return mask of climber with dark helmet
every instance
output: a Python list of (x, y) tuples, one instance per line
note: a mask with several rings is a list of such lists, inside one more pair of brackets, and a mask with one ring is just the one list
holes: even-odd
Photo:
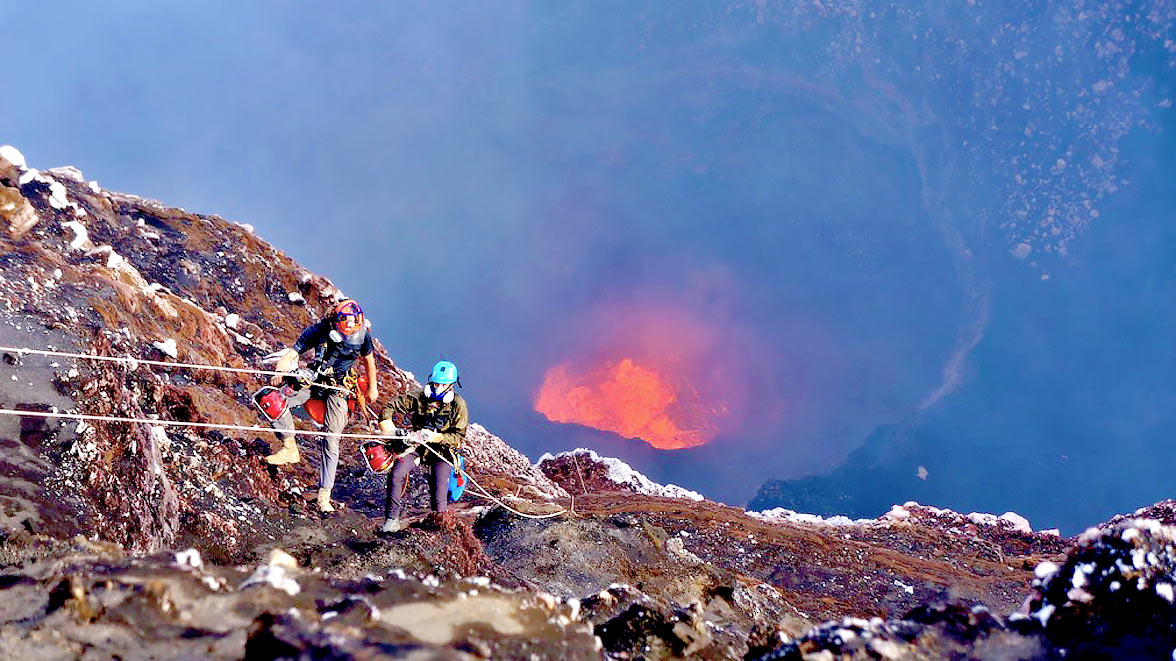
[[(310, 383), (292, 394), (278, 417), (272, 423), (278, 430), (294, 430), (290, 407), (306, 404), (312, 397), (324, 402), (323, 424), (326, 434), (319, 441), (319, 477), (317, 503), (320, 512), (327, 513), (335, 511), (330, 499), (337, 470), (340, 446), (340, 436), (349, 418), (348, 393), (345, 387), (355, 362), (362, 356), (366, 374), (366, 391), (367, 400), (374, 402), (378, 395), (372, 337), (360, 306), (353, 299), (344, 299), (333, 306), (327, 316), (305, 328), (291, 348), (282, 351), (275, 366), (275, 372), (289, 373), (297, 369), (300, 355), (313, 349), (316, 355), (309, 365)], [(282, 442), (281, 449), (265, 458), (269, 464), (279, 465), (299, 462), (300, 457), (294, 434), (278, 431), (277, 435)], [(289, 376), (275, 375), (270, 382), (276, 386), (296, 380)]]
[(463, 397), (454, 391), (460, 384), (457, 367), (451, 362), (443, 360), (435, 364), (423, 389), (409, 392), (391, 401), (381, 413), (380, 432), (387, 436), (406, 434), (408, 441), (394, 441), (392, 446), (398, 456), (388, 476), (385, 503), (385, 520), (381, 533), (393, 533), (404, 529), (406, 525), (400, 518), (404, 511), (404, 496), (408, 478), (414, 467), (419, 464), (428, 469), (432, 512), (445, 513), (452, 467), (459, 465), (457, 452), (465, 438), (469, 422), (468, 407)]

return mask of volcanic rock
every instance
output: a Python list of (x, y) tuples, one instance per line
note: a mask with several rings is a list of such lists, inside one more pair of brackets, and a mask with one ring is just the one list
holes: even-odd
[(24, 157), (22, 153), (14, 147), (8, 145), (0, 146), (0, 185), (15, 188), (20, 186), (20, 175), (27, 169)]
[(908, 658), (963, 658), (1030, 659), (1093, 658), (1170, 659), (1176, 649), (1176, 609), (1173, 588), (1176, 583), (1176, 529), (1148, 519), (1125, 520), (1104, 529), (1092, 528), (1079, 539), (1060, 566), (1049, 561), (1038, 564), (1032, 591), (1023, 608), (1003, 619), (982, 608), (956, 602), (915, 608), (898, 620), (848, 618), (818, 627), (760, 659), (810, 659), (826, 654), (845, 659)]
[(599, 659), (595, 637), (566, 607), (551, 607), (530, 594), (510, 592), (481, 579), (440, 581), (432, 575), (414, 575), (395, 569), (344, 582), (274, 561), (255, 569), (181, 564), (164, 555), (133, 559), (88, 555), (85, 548), (74, 546), (72, 555), (7, 569), (0, 582), (0, 652), (6, 659), (31, 654), (38, 658), (92, 656), (110, 657), (224, 658), (302, 656), (309, 658), (378, 655), (412, 658), (469, 658), (471, 653), (480, 657), (512, 658), (535, 653), (541, 658)]
[(1176, 529), (1150, 519), (1128, 519), (1104, 529), (1095, 528), (1082, 535), (1061, 566), (1039, 565), (1033, 591), (1027, 602), (1028, 615), (1041, 624), (1045, 637), (1053, 647), (1077, 658), (1172, 658), (1176, 650)]
[[(530, 461), (484, 427), (472, 424), (464, 449), (470, 481), (465, 496), (444, 516), (427, 515), (429, 495), (422, 470), (409, 479), (405, 531), (378, 536), (387, 477), (370, 473), (346, 439), (336, 487), (337, 512), (325, 518), (314, 505), (317, 471), (309, 460), (278, 468), (263, 462), (275, 440), (250, 400), (266, 376), (198, 369), (176, 363), (256, 369), (344, 295), (328, 278), (310, 273), (241, 224), (102, 189), (71, 169), (31, 170), (19, 158), (0, 174), (25, 180), (3, 188), (8, 232), (0, 234), (0, 408), (27, 412), (0, 416), (0, 614), (0, 651), (6, 658), (143, 657), (669, 658), (738, 659), (768, 652), (787, 639), (803, 654), (1022, 657), (1125, 644), (1142, 654), (1171, 651), (1171, 530), (1154, 524), (1116, 522), (1077, 543), (1032, 529), (1016, 515), (961, 514), (908, 502), (875, 519), (824, 518), (781, 510), (749, 513), (672, 485), (659, 485), (618, 460), (583, 450)], [(421, 386), (395, 363), (373, 327), (381, 401)], [(1168, 500), (1136, 513), (1171, 523), (1176, 507)], [(370, 434), (376, 421), (358, 412), (345, 431)], [(307, 458), (317, 453), (317, 438), (301, 434), (296, 441)], [(36, 222), (9, 213), (25, 204)], [(188, 427), (180, 423), (229, 425), (243, 429)]]
[(0, 216), (7, 224), (8, 235), (13, 238), (19, 238), (39, 221), (39, 217), (35, 209), (23, 196), (18, 188), (0, 184)]
[(1129, 514), (1119, 514), (1114, 516), (1106, 522), (1097, 526), (1104, 529), (1114, 527), (1134, 519), (1148, 519), (1155, 520), (1166, 526), (1176, 526), (1176, 500), (1167, 499), (1148, 506), (1142, 507)]
[(698, 500), (704, 499), (700, 494), (674, 485), (662, 485), (655, 483), (623, 462), (615, 458), (601, 457), (594, 451), (583, 448), (555, 455), (547, 454), (540, 457), (537, 464), (542, 473), (571, 493), (584, 493), (622, 490), (637, 493)]

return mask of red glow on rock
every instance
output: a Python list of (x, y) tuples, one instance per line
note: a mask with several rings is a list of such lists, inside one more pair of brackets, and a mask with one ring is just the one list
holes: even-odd
[(639, 438), (660, 449), (682, 449), (700, 446), (713, 439), (718, 430), (714, 419), (725, 414), (725, 405), (707, 406), (686, 382), (663, 369), (639, 364), (629, 357), (577, 371), (565, 362), (548, 369), (535, 401), (535, 410), (555, 422), (579, 424), (630, 438)]

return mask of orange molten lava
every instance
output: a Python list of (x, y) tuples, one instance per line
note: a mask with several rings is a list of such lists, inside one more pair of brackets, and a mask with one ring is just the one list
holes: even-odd
[(636, 364), (630, 357), (574, 375), (566, 362), (548, 370), (535, 401), (535, 410), (555, 422), (574, 423), (614, 433), (629, 438), (639, 438), (660, 449), (683, 449), (702, 445), (713, 438), (716, 429), (710, 424), (689, 424), (688, 420), (699, 418), (697, 394), (680, 384), (671, 384), (655, 369)]

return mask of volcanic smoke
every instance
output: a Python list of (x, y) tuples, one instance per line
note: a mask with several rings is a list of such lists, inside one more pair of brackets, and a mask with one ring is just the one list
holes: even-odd
[(718, 430), (710, 418), (725, 414), (725, 406), (706, 408), (697, 393), (680, 380), (666, 377), (654, 367), (638, 364), (628, 357), (575, 374), (566, 362), (548, 369), (535, 401), (535, 410), (554, 422), (573, 423), (615, 433), (628, 438), (639, 438), (660, 449), (682, 449), (700, 446), (713, 439)]

